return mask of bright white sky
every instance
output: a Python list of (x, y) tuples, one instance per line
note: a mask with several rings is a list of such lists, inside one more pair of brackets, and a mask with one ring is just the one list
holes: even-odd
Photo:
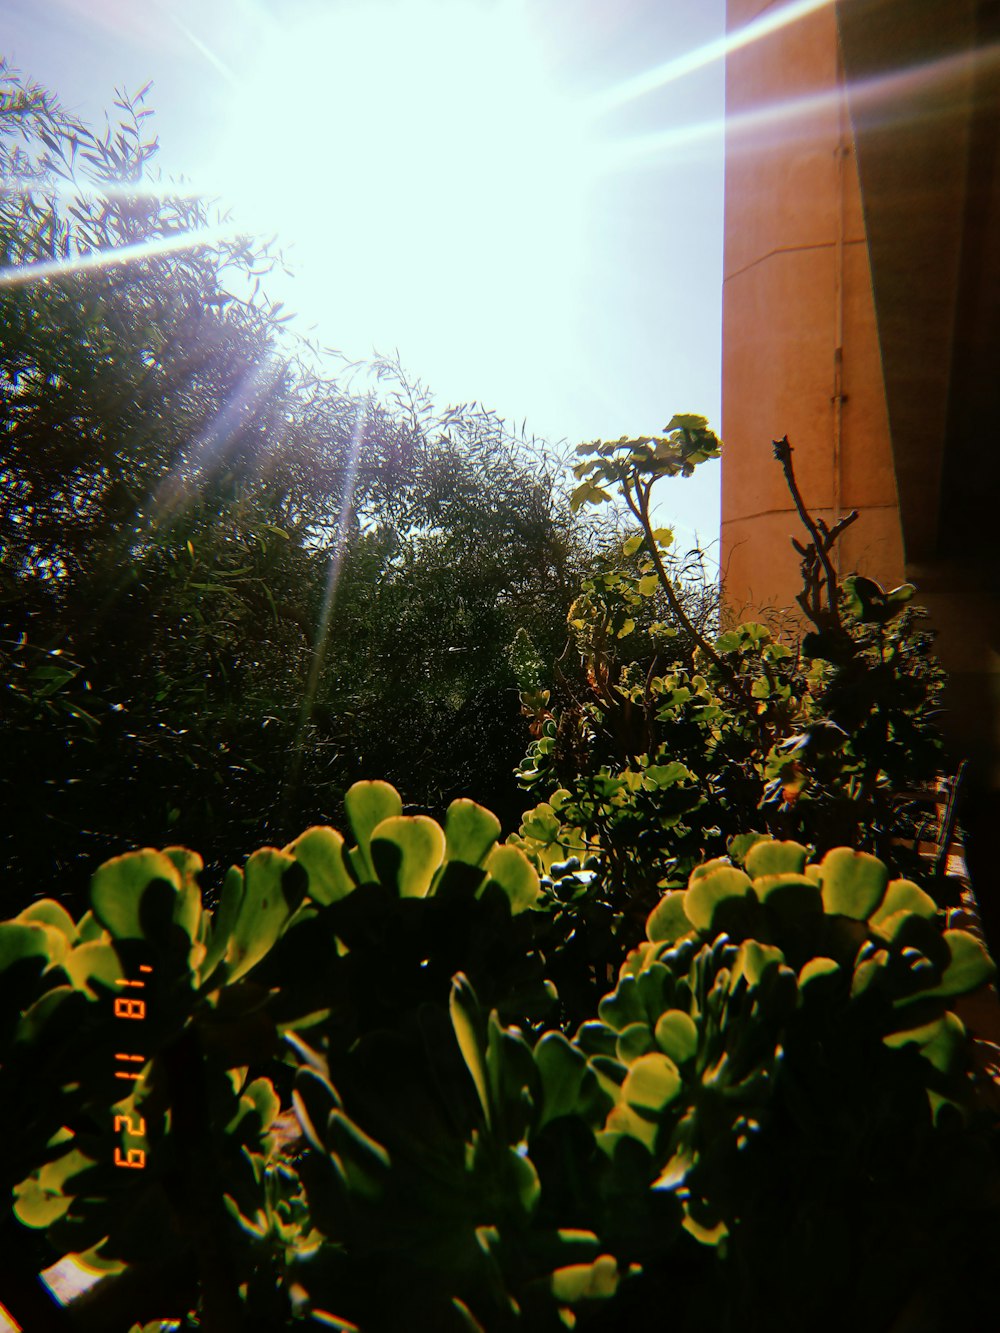
[[(718, 40), (724, 28), (723, 0), (330, 0), (0, 0), (0, 53), (89, 122), (100, 124), (118, 86), (134, 91), (150, 80), (163, 175), (188, 178), (233, 201), (238, 217), (276, 231), (297, 278), (269, 281), (268, 293), (300, 314), (295, 326), (355, 358), (398, 349), (404, 367), (427, 383), (442, 402), (478, 401), (554, 442), (659, 433), (674, 412), (699, 412), (720, 426), (722, 132), (670, 135), (693, 125), (719, 125), (724, 105), (721, 60), (654, 88), (636, 77)], [(696, 530), (704, 544), (718, 538), (719, 465), (711, 463), (689, 480), (662, 485), (659, 513), (686, 539)]]

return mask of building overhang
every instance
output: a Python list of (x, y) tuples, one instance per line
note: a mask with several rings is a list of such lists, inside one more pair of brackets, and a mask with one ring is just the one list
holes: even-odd
[(859, 169), (885, 389), (907, 563), (916, 567), (973, 556), (996, 575), (1000, 545), (997, 510), (1000, 505), (1000, 6), (981, 0), (836, 0), (840, 40)]

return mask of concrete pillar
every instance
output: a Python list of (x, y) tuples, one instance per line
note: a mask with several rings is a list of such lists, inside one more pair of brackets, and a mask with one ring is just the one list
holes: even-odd
[[(831, 523), (855, 507), (861, 516), (839, 542), (838, 573), (862, 572), (891, 587), (902, 581), (904, 558), (865, 229), (850, 122), (844, 98), (835, 10), (832, 3), (731, 54), (727, 62), (726, 197), (723, 320), (723, 463), (721, 552), (726, 602), (735, 614), (767, 607), (792, 608), (800, 584), (798, 560), (788, 538), (803, 535), (771, 448), (771, 440), (788, 434), (801, 491), (812, 512)], [(777, 6), (756, 0), (728, 0), (727, 24), (734, 31)]]

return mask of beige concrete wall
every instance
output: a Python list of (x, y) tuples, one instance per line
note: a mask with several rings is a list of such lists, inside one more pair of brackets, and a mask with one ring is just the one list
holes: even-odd
[[(903, 578), (903, 552), (863, 216), (849, 120), (840, 90), (837, 22), (832, 4), (729, 56), (727, 64), (726, 200), (723, 321), (723, 402), (722, 563), (727, 601), (735, 611), (755, 606), (792, 606), (799, 587), (798, 559), (788, 538), (803, 535), (770, 443), (788, 434), (801, 491), (811, 509), (831, 522), (856, 507), (862, 514), (840, 543), (840, 573), (859, 570), (892, 586)], [(773, 7), (750, 0), (729, 0), (728, 21), (731, 31)]]

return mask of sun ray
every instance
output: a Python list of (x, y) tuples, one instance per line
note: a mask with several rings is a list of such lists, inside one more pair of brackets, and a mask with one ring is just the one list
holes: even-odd
[[(667, 155), (708, 144), (725, 133), (732, 147), (749, 152), (776, 140), (813, 139), (817, 133), (816, 118), (838, 108), (844, 91), (839, 85), (742, 112), (619, 141), (610, 146), (605, 158), (605, 170), (628, 168), (643, 162), (652, 163)], [(864, 114), (868, 123), (889, 124), (919, 115), (935, 115), (935, 106), (915, 107), (913, 100), (918, 94), (940, 95), (964, 78), (973, 67), (988, 67), (1000, 63), (1000, 42), (977, 50), (944, 57), (848, 85), (853, 110)]]
[(205, 475), (210, 466), (224, 461), (247, 415), (265, 398), (280, 374), (281, 366), (276, 358), (271, 356), (248, 371), (227, 399), (224, 405), (154, 491), (149, 508), (149, 519), (156, 526), (172, 520), (185, 506), (188, 492), (186, 480)]
[(299, 732), (300, 743), (312, 711), (326, 654), (331, 621), (344, 558), (353, 505), (355, 484), (365, 432), (367, 413), (362, 405), (357, 411), (350, 446), (333, 550), (330, 558), (313, 651), (313, 658), (303, 700)]
[(725, 59), (729, 55), (830, 4), (832, 0), (795, 0), (790, 4), (760, 16), (741, 28), (715, 39), (692, 51), (656, 66), (617, 84), (593, 98), (588, 107), (591, 117), (599, 117), (627, 103)]
[(210, 245), (236, 233), (234, 228), (213, 227), (196, 229), (127, 246), (95, 251), (84, 254), (0, 269), (0, 287), (16, 287), (39, 281), (136, 262)]

